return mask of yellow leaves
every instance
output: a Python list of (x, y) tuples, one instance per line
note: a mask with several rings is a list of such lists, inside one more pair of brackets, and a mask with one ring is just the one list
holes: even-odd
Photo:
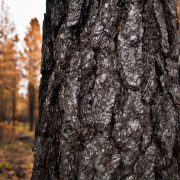
[(38, 20), (35, 18), (30, 21), (30, 25), (24, 39), (25, 45), (24, 53), (25, 61), (25, 66), (24, 66), (27, 72), (27, 80), (37, 86), (37, 85), (39, 81), (40, 71), (41, 53), (41, 44), (42, 38), (40, 32), (40, 26)]
[(2, 107), (0, 110), (0, 118), (5, 118), (10, 116), (12, 108), (12, 103), (13, 99), (17, 97), (19, 86), (19, 71), (17, 67), (18, 62), (17, 47), (18, 37), (16, 33), (15, 32), (15, 28), (12, 21), (11, 20), (9, 14), (8, 9), (3, 2), (4, 1), (0, 1), (0, 107)]

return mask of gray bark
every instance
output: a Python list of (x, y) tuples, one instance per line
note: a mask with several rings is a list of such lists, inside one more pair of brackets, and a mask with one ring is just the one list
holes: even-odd
[(36, 135), (34, 148), (35, 158), (32, 179), (37, 180), (164, 180), (180, 180), (180, 126), (179, 122), (180, 96), (180, 71), (178, 67), (178, 42), (176, 8), (176, 0), (72, 0), (47, 0), (47, 8), (44, 21), (42, 76), (40, 90), (40, 116), (36, 126)]

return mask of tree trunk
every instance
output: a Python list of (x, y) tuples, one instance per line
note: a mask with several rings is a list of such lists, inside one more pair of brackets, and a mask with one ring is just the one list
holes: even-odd
[(34, 108), (35, 102), (34, 104), (35, 100), (35, 88), (30, 82), (29, 85), (28, 89), (29, 93), (28, 91), (29, 97), (29, 130), (32, 131), (33, 131), (34, 127), (34, 112), (35, 106)]
[(40, 110), (39, 119), (36, 125), (36, 133), (34, 149), (35, 157), (32, 179), (37, 180), (136, 180), (180, 180), (180, 126), (179, 122), (180, 98), (180, 72), (178, 68), (178, 56), (179, 52), (177, 46), (178, 40), (176, 10), (176, 0), (103, 0), (68, 0), (47, 0), (47, 8), (44, 23), (43, 48), (42, 76), (40, 90)]
[[(16, 96), (17, 91), (16, 93), (16, 87), (13, 88), (12, 86), (13, 90), (12, 95), (12, 119), (13, 125), (15, 125), (16, 115), (16, 99), (17, 101)], [(15, 85), (16, 81), (15, 79), (14, 82), (14, 86), (16, 86), (16, 83)]]
[(16, 93), (15, 95), (13, 91), (12, 107), (12, 119), (13, 125), (15, 125), (16, 115)]

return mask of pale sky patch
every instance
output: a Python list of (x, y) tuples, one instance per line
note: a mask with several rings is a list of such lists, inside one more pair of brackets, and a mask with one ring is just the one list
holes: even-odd
[(41, 26), (41, 30), (44, 17), (45, 10), (46, 0), (4, 0), (7, 5), (8, 5), (10, 10), (11, 18), (14, 22), (16, 27), (17, 33), (22, 41), (26, 32), (31, 19), (35, 17), (37, 18)]
[[(46, 4), (46, 0), (4, 0), (4, 1), (7, 5), (9, 7), (9, 11), (11, 20), (15, 23), (15, 27), (18, 35), (20, 39), (18, 47), (19, 49), (23, 48), (23, 41), (25, 34), (27, 31), (27, 27), (29, 26), (30, 22), (31, 19), (36, 17), (38, 20), (40, 24), (41, 28), (41, 34), (42, 32), (42, 27), (44, 16)], [(27, 92), (27, 80), (26, 82), (24, 78), (21, 82), (20, 89), (19, 93), (20, 92), (22, 94), (26, 94)]]

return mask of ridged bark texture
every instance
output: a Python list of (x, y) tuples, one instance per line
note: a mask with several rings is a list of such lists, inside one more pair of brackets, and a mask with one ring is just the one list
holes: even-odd
[(36, 126), (36, 136), (34, 148), (35, 158), (32, 180), (180, 180), (180, 126), (179, 122), (180, 108), (180, 71), (177, 27), (176, 0), (47, 0), (47, 8), (44, 21), (42, 76), (40, 88), (40, 116)]

